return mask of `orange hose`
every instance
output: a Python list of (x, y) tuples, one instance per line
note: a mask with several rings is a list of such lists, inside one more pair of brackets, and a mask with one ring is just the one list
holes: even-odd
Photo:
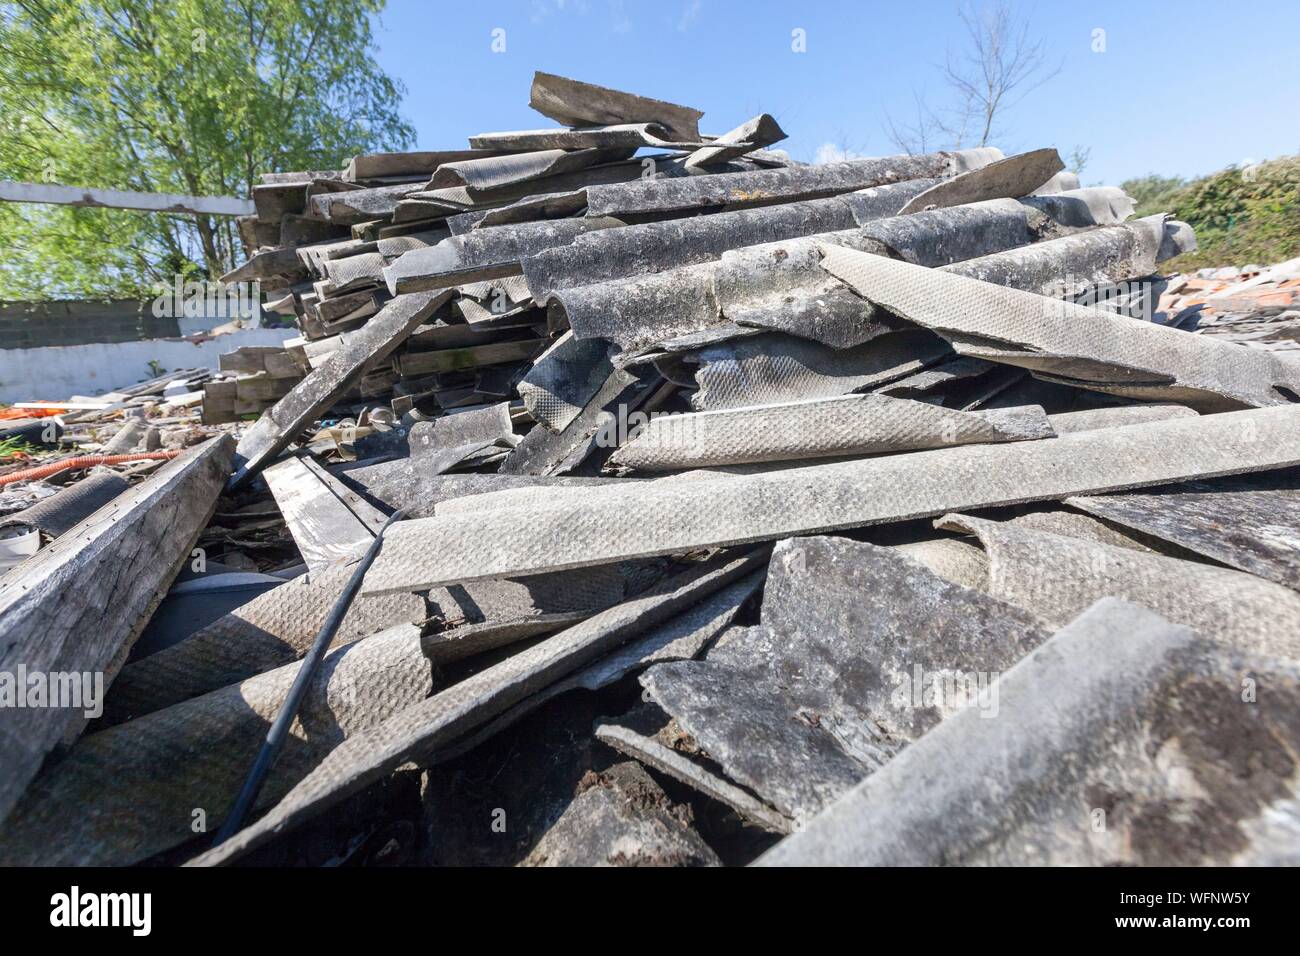
[(164, 451), (111, 455), (85, 455), (57, 461), (11, 473), (0, 477), (0, 487), (20, 481), (45, 478), (64, 470), (78, 468), (88, 468), (96, 465), (117, 464), (145, 460), (169, 460), (178, 456), (180, 451)]
[(47, 407), (30, 409), (8, 408), (0, 410), (0, 420), (10, 420), (33, 419), (54, 416), (65, 413), (67, 409), (56, 407)]

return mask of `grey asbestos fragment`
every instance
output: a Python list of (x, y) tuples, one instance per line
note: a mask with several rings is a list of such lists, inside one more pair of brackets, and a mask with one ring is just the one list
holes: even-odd
[(974, 533), (989, 557), (988, 593), (1026, 610), (1052, 625), (1060, 627), (1102, 596), (1117, 596), (1144, 606), (1213, 640), (1239, 650), (1286, 659), (1300, 659), (1300, 596), (1295, 591), (1245, 573), (1075, 537), (1034, 530), (1027, 526), (949, 514), (936, 523), (940, 528)]
[(961, 353), (1025, 367), (1050, 379), (1139, 399), (1176, 399), (1209, 411), (1285, 404), (1300, 388), (1300, 362), (1262, 351), (1009, 288), (827, 245), (823, 266), (872, 303), (948, 337)]
[(513, 435), (513, 428), (508, 403), (502, 402), (496, 404), (462, 411), (458, 410), (429, 421), (417, 422), (410, 429), (408, 438), (411, 457), (420, 457), (455, 447), (478, 443), (492, 443)]
[(911, 156), (902, 155), (812, 166), (781, 168), (733, 175), (701, 176), (588, 187), (588, 216), (614, 216), (677, 213), (711, 208), (725, 210), (830, 196), (859, 189), (912, 179), (945, 177), (986, 164), (1002, 156), (998, 150), (988, 148)]
[(489, 474), (432, 475), (419, 460), (403, 458), (399, 460), (355, 468), (338, 473), (341, 480), (371, 500), (391, 510), (406, 508), (410, 518), (431, 517), (439, 504), (448, 500), (479, 495), (507, 488), (546, 486), (605, 486), (612, 479)]
[(446, 239), (431, 247), (413, 250), (402, 255), (383, 271), (389, 290), (394, 293), (443, 288), (519, 274), (521, 260), (546, 248), (571, 242), (582, 233), (622, 225), (616, 220), (591, 218), (530, 223), (476, 230)]
[(536, 359), (532, 367), (519, 383), (518, 392), (530, 414), (549, 431), (559, 432), (572, 423), (613, 372), (609, 357), (609, 344), (600, 340), (575, 338), (571, 332), (566, 332), (549, 349)]
[(788, 402), (690, 414), (654, 417), (610, 458), (610, 466), (638, 471), (657, 471), (747, 463), (887, 453), (981, 442), (1029, 440), (1056, 436), (1040, 407), (990, 412), (964, 412), (899, 398), (868, 394)]
[(508, 576), (735, 544), (1009, 504), (1136, 488), (1195, 478), (1300, 465), (1300, 407), (1277, 407), (1083, 432), (1042, 441), (965, 446), (768, 471), (760, 475), (628, 484), (558, 493), (550, 507), (404, 521), (389, 530), (383, 550), (368, 574), (362, 593), (405, 590), (479, 577)]
[(685, 140), (699, 140), (698, 120), (704, 115), (701, 111), (668, 102), (628, 93), (552, 74), (536, 71), (531, 88), (529, 105), (538, 112), (565, 125), (579, 127), (606, 124), (631, 123), (657, 123), (663, 125), (675, 136)]
[(675, 139), (669, 129), (658, 123), (627, 123), (602, 126), (589, 126), (579, 129), (558, 128), (485, 133), (470, 137), (470, 143), (487, 148), (552, 151), (560, 152), (599, 149), (603, 151), (621, 153), (620, 159), (642, 147), (673, 149), (691, 149), (701, 145), (701, 141), (681, 142)]
[(1187, 483), (1141, 493), (1071, 498), (1066, 503), (1112, 523), (1173, 544), (1293, 589), (1300, 588), (1300, 476), (1291, 473)]
[(698, 149), (688, 157), (685, 164), (687, 169), (694, 170), (725, 163), (757, 148), (768, 146), (785, 139), (787, 135), (771, 115), (764, 113), (753, 118), (713, 140), (711, 145)]
[(512, 184), (529, 181), (628, 158), (630, 151), (626, 149), (600, 149), (590, 148), (570, 150), (543, 147), (537, 151), (517, 153), (446, 163), (439, 167), (428, 184), (431, 189), (465, 186), (480, 190), (489, 190)]
[(692, 396), (692, 406), (703, 411), (800, 400), (809, 397), (830, 397), (877, 387), (912, 373), (951, 355), (950, 349), (936, 337), (913, 330), (882, 335), (854, 348), (834, 349), (816, 342), (777, 333), (767, 333), (706, 347), (697, 354), (700, 367), (695, 377), (700, 389)]
[(703, 662), (686, 661), (652, 666), (641, 678), (648, 691), (726, 774), (793, 819), (805, 821), (951, 713), (964, 707), (996, 709), (988, 677), (1010, 666), (1044, 640), (1048, 633), (1030, 616), (978, 592), (946, 582), (893, 550), (831, 536), (780, 541), (773, 552), (763, 602), (762, 627), (738, 632), (714, 648)]
[[(1111, 597), (1097, 603), (1000, 678), (998, 716), (985, 720), (974, 708), (956, 713), (759, 860), (759, 865), (1220, 865), (1257, 859), (1273, 848), (1259, 840), (1273, 832), (1264, 822), (1294, 806), (1300, 681), (1293, 667), (1225, 653), (1151, 612)], [(1243, 673), (1271, 692), (1243, 700)]]
[(591, 771), (579, 784), (578, 794), (520, 865), (527, 866), (720, 866), (719, 859), (694, 829), (689, 807), (674, 804), (653, 779), (635, 762), (625, 761), (600, 772)]
[(1062, 434), (1166, 420), (1176, 418), (1189, 418), (1198, 415), (1195, 410), (1183, 405), (1163, 403), (1151, 403), (1108, 407), (1059, 413), (1048, 416), (1052, 426), (1058, 434)]
[(1064, 167), (1057, 151), (1049, 148), (1015, 155), (995, 161), (979, 169), (968, 172), (937, 184), (913, 199), (901, 212), (905, 213), (982, 201), (993, 198), (1007, 197), (1016, 198), (1029, 195)]
[(746, 791), (715, 775), (698, 763), (655, 740), (624, 727), (605, 724), (595, 728), (594, 734), (597, 739), (623, 754), (636, 760), (648, 767), (682, 782), (703, 794), (730, 806), (742, 816), (764, 828), (779, 833), (789, 833), (792, 827), (792, 822), (766, 805)]

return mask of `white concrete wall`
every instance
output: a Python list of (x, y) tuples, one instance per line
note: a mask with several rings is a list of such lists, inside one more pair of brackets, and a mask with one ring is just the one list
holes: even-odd
[(140, 382), (156, 376), (149, 363), (154, 360), (166, 371), (194, 368), (217, 368), (219, 355), (244, 346), (274, 346), (299, 334), (296, 329), (246, 329), (199, 343), (167, 339), (26, 349), (0, 350), (0, 402), (67, 400), (73, 395), (92, 396)]

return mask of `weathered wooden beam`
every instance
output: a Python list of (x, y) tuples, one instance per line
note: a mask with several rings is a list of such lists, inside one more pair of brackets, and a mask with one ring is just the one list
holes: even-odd
[(436, 293), (418, 293), (393, 299), (361, 329), (354, 333), (317, 368), (262, 416), (242, 438), (236, 450), (235, 470), (230, 487), (237, 487), (253, 477), (291, 443), (299, 434), (408, 337), (410, 333), (451, 296), (451, 289)]
[(385, 521), (385, 515), (323, 469), (315, 460), (308, 457), (289, 457), (266, 470), (264, 476), (309, 570), (318, 571), (356, 557), (374, 538)]
[(256, 209), (252, 200), (233, 197), (200, 196), (166, 193), (150, 193), (102, 188), (2, 181), (0, 185), (0, 200), (7, 201), (67, 205), (84, 207), (129, 209), (153, 212), (239, 216), (252, 215)]
[(184, 562), (190, 558), (193, 544), (212, 513), (231, 462), (234, 442), (224, 434), (186, 452), (129, 492), (125, 492), (5, 576), (0, 586), (0, 773), (0, 822), (7, 816), (51, 749), (62, 740), (74, 738), (102, 703), (102, 692), (110, 683)]
[(459, 349), (451, 349), (426, 352), (409, 352), (397, 359), (399, 373), (404, 377), (442, 373), (490, 365), (531, 359), (545, 348), (546, 341), (538, 339), (517, 341), (499, 342)]

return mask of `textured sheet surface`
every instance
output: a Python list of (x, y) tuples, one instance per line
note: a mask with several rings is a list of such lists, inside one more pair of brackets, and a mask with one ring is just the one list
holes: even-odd
[(975, 443), (1025, 440), (1055, 437), (1046, 416), (1038, 406), (987, 413), (958, 411), (904, 399), (868, 394), (747, 407), (722, 411), (655, 417), (610, 457), (610, 465), (644, 472), (745, 463), (885, 453)]
[(1281, 386), (1300, 396), (1300, 364), (1270, 353), (1016, 290), (826, 245), (823, 266), (873, 303), (912, 321), (964, 342), (974, 340), (987, 345), (972, 354), (1046, 372), (1080, 386), (1105, 385), (1108, 391), (1138, 398), (1159, 398), (1162, 391), (1195, 400), (1208, 410), (1285, 404), (1294, 400), (1274, 386)]
[(1139, 487), (1201, 477), (1300, 465), (1300, 408), (1284, 407), (1166, 421), (1067, 435), (1044, 441), (965, 446), (715, 479), (584, 489), (576, 496), (556, 495), (553, 506), (531, 510), (504, 509), (485, 515), (456, 515), (404, 522), (391, 529), (363, 587), (366, 592), (409, 590), (447, 581), (518, 574), (718, 546), (932, 515), (949, 511)]

